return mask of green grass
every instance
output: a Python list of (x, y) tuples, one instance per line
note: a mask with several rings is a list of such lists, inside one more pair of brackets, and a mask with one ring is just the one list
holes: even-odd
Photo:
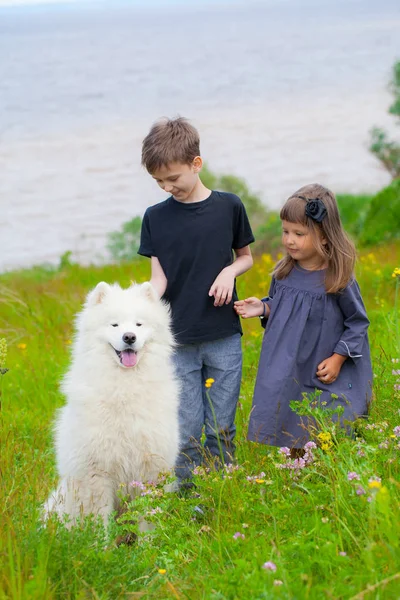
[[(330, 433), (333, 443), (329, 451), (315, 450), (315, 461), (294, 478), (290, 470), (277, 467), (283, 460), (275, 449), (246, 442), (245, 438), (262, 332), (255, 320), (245, 323), (243, 384), (237, 417), (238, 469), (228, 474), (212, 472), (196, 476), (199, 498), (155, 494), (143, 497), (130, 512), (160, 510), (148, 518), (156, 523), (156, 530), (140, 536), (137, 545), (116, 547), (112, 541), (125, 527), (114, 523), (107, 534), (90, 519), (70, 532), (53, 521), (45, 528), (40, 525), (40, 508), (56, 480), (51, 432), (55, 411), (64, 402), (57, 386), (68, 365), (74, 313), (79, 309), (87, 291), (101, 280), (128, 285), (131, 279), (142, 281), (149, 277), (149, 262), (139, 261), (128, 264), (85, 268), (65, 263), (60, 270), (38, 268), (0, 276), (0, 335), (8, 342), (7, 373), (0, 378), (1, 401), (0, 599), (97, 599), (138, 598), (241, 599), (389, 599), (399, 597), (400, 573), (399, 525), (400, 521), (400, 438), (392, 437), (394, 427), (400, 425), (400, 400), (395, 388), (392, 359), (400, 356), (399, 338), (395, 330), (400, 318), (394, 308), (396, 278), (390, 277), (394, 268), (400, 265), (400, 243), (361, 255), (357, 274), (371, 320), (370, 339), (373, 358), (375, 399), (368, 424), (359, 424), (357, 439), (348, 439), (322, 417), (321, 430)], [(239, 282), (239, 296), (259, 295), (268, 291), (272, 258), (265, 254)], [(381, 477), (381, 487), (369, 488), (370, 477)], [(354, 470), (361, 480), (348, 481), (347, 473)], [(261, 567), (269, 560), (276, 565), (276, 572)], [(359, 484), (367, 494), (356, 495)], [(204, 515), (194, 509), (201, 503)]]

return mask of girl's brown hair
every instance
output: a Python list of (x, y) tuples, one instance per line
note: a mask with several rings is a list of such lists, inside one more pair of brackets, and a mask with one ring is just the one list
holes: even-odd
[[(349, 239), (342, 226), (335, 196), (330, 190), (318, 184), (311, 184), (302, 187), (289, 198), (281, 209), (280, 220), (300, 224), (308, 227), (315, 248), (321, 258), (321, 264), (328, 263), (325, 278), (325, 288), (327, 293), (336, 293), (344, 289), (352, 278), (356, 257), (356, 252), (353, 242)], [(307, 201), (318, 199), (322, 201), (326, 209), (326, 214), (320, 224), (306, 215)], [(288, 254), (276, 264), (273, 274), (277, 279), (283, 279), (287, 277), (295, 265), (295, 260)]]

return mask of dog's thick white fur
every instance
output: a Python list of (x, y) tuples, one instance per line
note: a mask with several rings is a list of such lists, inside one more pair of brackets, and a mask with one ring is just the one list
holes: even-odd
[(124, 290), (115, 284), (111, 286), (101, 281), (88, 296), (82, 312), (77, 316), (71, 366), (61, 385), (68, 403), (58, 413), (55, 428), (55, 439), (57, 466), (60, 482), (58, 489), (51, 494), (45, 506), (46, 515), (55, 512), (61, 517), (68, 516), (69, 525), (76, 523), (77, 518), (89, 514), (100, 515), (106, 524), (111, 513), (119, 508), (118, 491), (121, 485), (134, 496), (131, 481), (156, 481), (160, 473), (172, 470), (178, 453), (178, 408), (179, 388), (172, 365), (173, 337), (171, 332), (169, 308), (159, 299), (151, 285), (147, 282)]

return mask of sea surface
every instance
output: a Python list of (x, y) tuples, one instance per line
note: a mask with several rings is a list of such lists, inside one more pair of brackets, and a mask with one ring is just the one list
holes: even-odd
[(141, 142), (153, 121), (161, 116), (186, 115), (200, 131), (202, 154), (212, 171), (240, 175), (268, 206), (277, 207), (302, 184), (318, 181), (338, 192), (374, 192), (389, 182), (389, 177), (368, 150), (369, 131), (375, 124), (396, 132), (393, 119), (386, 113), (392, 99), (388, 87), (394, 61), (400, 58), (400, 4), (398, 0), (266, 0), (262, 2), (172, 2), (146, 3), (138, 0), (50, 6), (0, 8), (0, 271), (43, 263), (57, 263), (62, 252), (72, 251), (73, 259), (83, 263), (107, 261), (106, 235), (166, 196), (140, 166)]

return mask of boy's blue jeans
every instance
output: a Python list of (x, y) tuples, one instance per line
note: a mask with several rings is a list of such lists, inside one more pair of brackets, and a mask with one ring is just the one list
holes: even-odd
[[(177, 375), (181, 385), (179, 416), (181, 445), (176, 465), (176, 473), (179, 483), (192, 477), (192, 471), (209, 455), (213, 459), (217, 458), (227, 463), (232, 462), (235, 449), (234, 440), (236, 430), (234, 422), (241, 381), (242, 365), (241, 336), (238, 332), (232, 336), (209, 342), (181, 346), (176, 351), (174, 358)], [(205, 381), (210, 378), (215, 379), (211, 388), (205, 388)], [(201, 441), (204, 426), (205, 430), (204, 448)]]

